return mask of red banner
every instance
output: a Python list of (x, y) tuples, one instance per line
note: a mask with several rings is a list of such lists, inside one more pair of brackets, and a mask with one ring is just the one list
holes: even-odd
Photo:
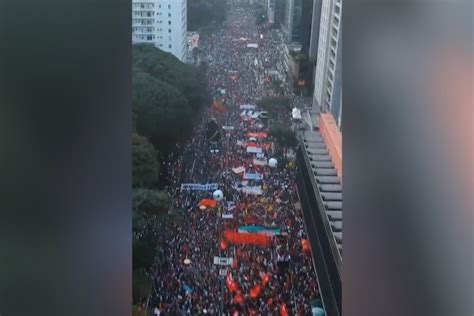
[(302, 239), (301, 242), (302, 248), (304, 253), (309, 254), (311, 250), (310, 249), (310, 245), (308, 240), (306, 239)]
[(199, 205), (200, 207), (203, 206), (207, 208), (213, 208), (217, 207), (217, 201), (216, 201), (212, 199), (204, 199), (200, 201)]
[(225, 239), (234, 244), (249, 244), (261, 246), (266, 246), (270, 244), (270, 240), (269, 236), (263, 234), (253, 233), (241, 233), (230, 231), (225, 231), (224, 235)]

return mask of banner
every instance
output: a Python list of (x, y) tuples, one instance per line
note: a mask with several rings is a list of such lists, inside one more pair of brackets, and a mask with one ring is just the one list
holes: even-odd
[[(266, 160), (257, 159), (253, 159), (253, 164), (257, 166), (266, 166), (267, 164), (267, 160), (265, 159)], [(257, 156), (259, 155), (258, 153)]]
[(218, 188), (218, 184), (216, 183), (204, 184), (188, 183), (184, 183), (186, 184), (181, 184), (181, 190), (187, 190), (185, 191), (196, 190), (200, 191), (217, 190)]
[(243, 193), (255, 195), (262, 195), (263, 193), (261, 186), (255, 186), (251, 187), (243, 187), (242, 190)]
[(223, 126), (221, 127), (225, 130), (233, 130), (236, 128), (233, 126)]
[(265, 156), (265, 154), (263, 153), (257, 153), (256, 157), (259, 158), (264, 158)]
[(262, 246), (266, 246), (270, 244), (270, 240), (269, 236), (263, 234), (249, 233), (242, 233), (230, 231), (225, 231), (224, 234), (225, 239), (234, 244), (248, 244)]
[(200, 201), (199, 206), (201, 207), (211, 208), (215, 208), (217, 205), (217, 201), (212, 199), (204, 199)]
[(245, 167), (241, 166), (240, 167), (232, 168), (232, 171), (237, 174), (245, 172)]
[(253, 225), (249, 226), (241, 226), (238, 228), (238, 232), (241, 233), (251, 233), (264, 234), (273, 236), (276, 235), (280, 235), (281, 231), (279, 227), (256, 226)]
[(249, 153), (262, 153), (262, 148), (256, 147), (254, 147), (248, 146), (246, 150)]
[(246, 104), (242, 104), (241, 106), (240, 104), (240, 109), (251, 110), (256, 109), (256, 106), (254, 105)]
[(263, 175), (258, 173), (244, 173), (244, 174), (243, 178), (247, 180), (261, 180), (263, 179)]
[(233, 214), (223, 214), (222, 217), (224, 219), (233, 219), (234, 215), (233, 217)]
[(262, 138), (267, 138), (268, 136), (269, 135), (265, 132), (250, 132), (246, 135), (249, 137)]

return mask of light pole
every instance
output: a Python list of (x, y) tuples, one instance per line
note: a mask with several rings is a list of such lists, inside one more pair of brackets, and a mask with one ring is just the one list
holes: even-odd
[[(213, 192), (213, 199), (217, 201), (219, 205), (218, 204), (219, 216), (219, 223), (222, 219), (221, 210), (221, 206), (219, 202), (224, 199), (223, 193), (221, 190), (217, 190)], [(221, 292), (220, 307), (220, 316), (224, 315), (223, 314), (223, 309), (224, 293), (223, 282), (223, 278), (220, 274), (220, 272), (219, 272), (220, 292)], [(222, 252), (219, 254), (222, 255)]]

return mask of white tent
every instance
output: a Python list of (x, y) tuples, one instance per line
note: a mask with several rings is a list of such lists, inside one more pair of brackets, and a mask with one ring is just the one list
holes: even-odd
[(292, 118), (295, 119), (302, 119), (301, 110), (297, 109), (299, 108), (294, 107), (292, 111)]

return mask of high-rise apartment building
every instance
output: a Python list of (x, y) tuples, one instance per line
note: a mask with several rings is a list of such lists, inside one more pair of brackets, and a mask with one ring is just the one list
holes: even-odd
[(301, 43), (301, 36), (303, 9), (303, 0), (287, 0), (285, 4), (284, 11), (284, 15), (283, 28), (285, 36), (286, 43)]
[(313, 101), (313, 107), (323, 112), (330, 112), (334, 117), (340, 127), (342, 112), (342, 64), (341, 23), (342, 0), (322, 0), (318, 44), (318, 49), (316, 61), (315, 81)]
[(132, 0), (132, 43), (149, 43), (164, 51), (171, 53), (183, 62), (186, 61), (187, 51), (187, 0)]

